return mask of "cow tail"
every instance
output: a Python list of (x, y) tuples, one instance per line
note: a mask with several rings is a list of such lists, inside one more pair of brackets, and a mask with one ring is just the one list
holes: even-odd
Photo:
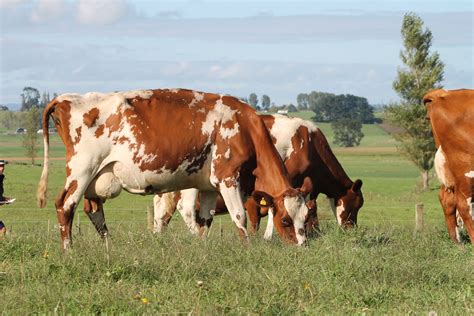
[(54, 110), (57, 103), (54, 99), (53, 101), (48, 104), (45, 109), (42, 116), (43, 141), (44, 143), (44, 158), (43, 169), (38, 187), (37, 194), (37, 201), (38, 207), (43, 208), (46, 206), (46, 201), (47, 197), (46, 195), (48, 182), (49, 166), (49, 119), (51, 114)]

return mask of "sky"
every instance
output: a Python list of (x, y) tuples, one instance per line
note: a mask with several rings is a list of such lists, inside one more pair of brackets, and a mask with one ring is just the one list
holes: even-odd
[(364, 97), (373, 105), (395, 102), (399, 99), (391, 87), (398, 68), (403, 67), (399, 55), (402, 48), (401, 23), (405, 12), (416, 12), (433, 35), (432, 52), (437, 51), (445, 65), (444, 87), (448, 89), (474, 88), (474, 2), (470, 0), (359, 0), (355, 1), (329, 0), (299, 1), (286, 0), (220, 1), (191, 0), (173, 1), (149, 0), (0, 0), (0, 104), (20, 103), (22, 90), (26, 86), (36, 87), (40, 92), (59, 93), (99, 91), (103, 92), (155, 88), (186, 88), (245, 97), (254, 91), (259, 97), (266, 93), (276, 105), (295, 103), (298, 94), (320, 91), (342, 94), (348, 93)]

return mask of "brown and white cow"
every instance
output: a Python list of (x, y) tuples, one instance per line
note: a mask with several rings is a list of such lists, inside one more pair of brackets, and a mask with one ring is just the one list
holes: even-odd
[(442, 184), (439, 194), (440, 201), (444, 212), (450, 238), (455, 242), (459, 241), (456, 224), (456, 209), (463, 221), (472, 243), (474, 243), (474, 227), (472, 203), (474, 191), (474, 90), (445, 90), (439, 89), (429, 92), (424, 96), (423, 101), (427, 109), (436, 145), (438, 149), (435, 158), (435, 165), (437, 174)]
[[(290, 179), (295, 186), (311, 188), (310, 209), (314, 212), (308, 218), (317, 221), (315, 200), (321, 192), (330, 198), (331, 206), (339, 225), (346, 227), (357, 224), (357, 215), (364, 202), (361, 190), (362, 180), (351, 181), (332, 151), (324, 135), (316, 125), (308, 121), (297, 118), (292, 118), (280, 115), (261, 115), (263, 120), (270, 133), (274, 144), (280, 156), (284, 161)], [(176, 207), (187, 224), (195, 209), (195, 203), (198, 194), (197, 190), (190, 189), (175, 193), (168, 193), (160, 197), (156, 196), (154, 200), (155, 210), (155, 232), (160, 232), (169, 221)], [(262, 216), (266, 216), (266, 209), (263, 213), (258, 205), (250, 198), (245, 204), (253, 230), (257, 230)], [(264, 237), (270, 239), (273, 229), (273, 222), (280, 222), (270, 219)], [(223, 205), (217, 207), (216, 213), (221, 213)], [(269, 211), (269, 215), (273, 218), (273, 214)], [(305, 184), (309, 179), (311, 184)]]
[(233, 97), (181, 89), (146, 90), (110, 93), (65, 94), (56, 98), (45, 108), (42, 121), (43, 125), (45, 154), (44, 167), (38, 190), (38, 202), (41, 207), (45, 206), (48, 171), (49, 121), (51, 117), (66, 148), (66, 181), (63, 191), (55, 201), (63, 248), (67, 249), (70, 245), (73, 216), (76, 205), (84, 194), (86, 200), (85, 208), (98, 231), (103, 235), (107, 233), (102, 205), (106, 199), (116, 197), (123, 189), (134, 194), (153, 194), (195, 187), (200, 190), (202, 199), (200, 216), (206, 224), (210, 218), (209, 210), (214, 207), (217, 193), (222, 194), (232, 219), (243, 236), (247, 236), (245, 225), (245, 213), (240, 191), (240, 171), (249, 160), (255, 167), (252, 173), (256, 176), (254, 198), (260, 201), (263, 197), (272, 204), (279, 216), (294, 224), (281, 230), (283, 237), (299, 244), (305, 243), (304, 222), (308, 212), (301, 192), (291, 187), (283, 164), (261, 119), (250, 106)]

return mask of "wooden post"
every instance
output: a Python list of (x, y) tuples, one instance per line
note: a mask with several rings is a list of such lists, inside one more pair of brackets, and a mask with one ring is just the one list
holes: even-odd
[(147, 226), (148, 230), (153, 231), (154, 225), (154, 218), (153, 207), (152, 209), (149, 205), (147, 208)]
[(416, 204), (415, 212), (415, 221), (416, 219), (415, 228), (415, 232), (419, 232), (423, 230), (423, 204), (419, 203), (420, 204)]

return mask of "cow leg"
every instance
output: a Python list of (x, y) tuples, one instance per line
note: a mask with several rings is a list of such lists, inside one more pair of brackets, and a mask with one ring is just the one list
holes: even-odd
[(464, 223), (465, 228), (467, 231), (470, 238), (471, 243), (474, 244), (474, 223), (471, 211), (471, 204), (472, 198), (467, 198), (467, 199), (461, 194), (457, 192), (456, 193), (456, 202), (457, 210), (462, 219)]
[(250, 229), (251, 234), (256, 234), (259, 229), (260, 225), (261, 217), (258, 204), (256, 203), (254, 199), (250, 198), (248, 198), (245, 204), (245, 205), (250, 223), (251, 231)]
[(87, 215), (99, 234), (102, 238), (106, 238), (108, 234), (108, 229), (106, 225), (104, 213), (103, 208), (103, 201), (98, 198), (88, 198), (84, 197), (84, 211)]
[(68, 180), (65, 189), (61, 193), (56, 200), (55, 204), (60, 232), (63, 250), (69, 250), (71, 246), (72, 242), (72, 226), (75, 209), (82, 196), (83, 196), (89, 181), (84, 177), (80, 182), (76, 180)]
[(273, 220), (273, 209), (269, 209), (268, 214), (268, 219), (266, 229), (264, 235), (264, 239), (267, 240), (271, 240), (272, 238), (274, 225)]
[(233, 221), (237, 227), (239, 231), (240, 236), (243, 237), (248, 238), (246, 227), (246, 217), (241, 195), (240, 190), (238, 186), (233, 186), (227, 187), (226, 183), (220, 183), (219, 188), (221, 194), (227, 207)]
[(197, 221), (196, 214), (196, 207), (199, 190), (195, 189), (188, 189), (180, 191), (181, 196), (177, 204), (177, 208), (183, 219), (191, 234), (195, 235), (199, 235), (201, 232), (201, 228)]
[(201, 191), (201, 199), (199, 213), (197, 220), (197, 222), (200, 228), (200, 234), (204, 236), (208, 230), (212, 223), (213, 219), (213, 215), (211, 211), (215, 209), (216, 205), (217, 197), (217, 192), (213, 191)]
[(177, 203), (175, 200), (177, 193), (175, 192), (168, 192), (170, 193), (165, 193), (161, 195), (156, 194), (153, 199), (154, 211), (154, 222), (153, 233), (162, 233), (163, 231), (168, 225), (176, 209)]
[(449, 190), (442, 186), (439, 191), (439, 200), (441, 205), (443, 209), (444, 214), (449, 236), (452, 241), (456, 243), (460, 242), (459, 232), (458, 232), (456, 215), (456, 211), (455, 196), (453, 192)]

